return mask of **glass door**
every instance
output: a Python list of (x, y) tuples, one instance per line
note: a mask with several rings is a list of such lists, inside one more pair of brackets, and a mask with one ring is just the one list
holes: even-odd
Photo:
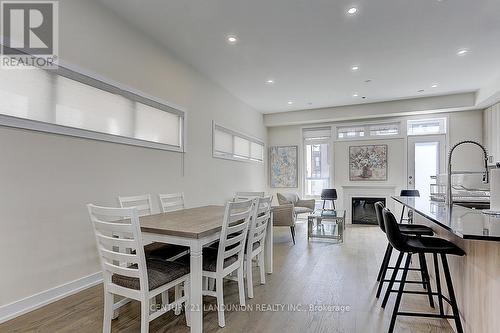
[(434, 183), (431, 177), (445, 172), (445, 135), (428, 135), (424, 136), (408, 136), (408, 170), (407, 189), (415, 189), (419, 191), (421, 197), (428, 198), (430, 197), (430, 185)]

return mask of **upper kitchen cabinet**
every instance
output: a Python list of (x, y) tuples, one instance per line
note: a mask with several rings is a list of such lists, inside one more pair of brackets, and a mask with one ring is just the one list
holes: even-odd
[(490, 164), (500, 162), (500, 102), (484, 110), (484, 142), (488, 151)]

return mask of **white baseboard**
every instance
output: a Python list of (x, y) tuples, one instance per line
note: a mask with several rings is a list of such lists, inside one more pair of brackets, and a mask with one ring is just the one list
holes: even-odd
[(67, 283), (36, 294), (0, 307), (0, 323), (4, 322), (29, 312), (73, 294), (96, 285), (102, 282), (102, 272), (98, 272)]

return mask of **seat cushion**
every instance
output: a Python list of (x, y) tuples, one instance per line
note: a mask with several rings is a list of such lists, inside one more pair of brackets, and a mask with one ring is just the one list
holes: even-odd
[(410, 224), (399, 224), (399, 228), (401, 233), (409, 235), (426, 235), (431, 236), (434, 234), (432, 229), (431, 228), (424, 225)]
[[(152, 290), (175, 280), (189, 273), (189, 267), (180, 263), (154, 259), (146, 259), (146, 261), (148, 276), (149, 290)], [(140, 283), (138, 278), (124, 276), (117, 274), (112, 274), (112, 281), (113, 283), (123, 287), (138, 290), (140, 289)], [(136, 264), (129, 266), (137, 269), (137, 264)]]
[(162, 243), (158, 242), (153, 243), (149, 244), (144, 247), (146, 258), (155, 258), (159, 259), (166, 260), (173, 257), (185, 252), (189, 251), (189, 248), (187, 247), (176, 245)]
[(414, 237), (409, 236), (406, 242), (407, 247), (408, 248), (404, 250), (408, 252), (421, 253), (440, 253), (456, 255), (461, 256), (465, 255), (464, 251), (453, 243), (447, 240), (441, 238), (435, 237)]
[(305, 207), (294, 207), (294, 210), (296, 214), (310, 213), (314, 211), (313, 210), (309, 208)]
[[(218, 250), (211, 248), (207, 247), (203, 249), (203, 271), (209, 271), (216, 272)], [(224, 269), (237, 261), (237, 255), (234, 255), (225, 259), (224, 265)], [(180, 263), (184, 265), (189, 265), (190, 261), (190, 255), (185, 255), (175, 261)]]

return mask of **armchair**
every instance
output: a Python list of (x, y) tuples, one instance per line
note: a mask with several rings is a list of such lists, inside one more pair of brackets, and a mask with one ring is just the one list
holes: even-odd
[(306, 200), (302, 200), (297, 193), (277, 193), (277, 198), (280, 205), (288, 204), (292, 204), (295, 217), (299, 214), (308, 213), (312, 213), (315, 208), (315, 199)]
[(295, 217), (294, 208), (293, 204), (285, 204), (281, 205), (272, 207), (273, 217), (273, 226), (286, 226), (290, 227), (293, 242), (295, 245)]

